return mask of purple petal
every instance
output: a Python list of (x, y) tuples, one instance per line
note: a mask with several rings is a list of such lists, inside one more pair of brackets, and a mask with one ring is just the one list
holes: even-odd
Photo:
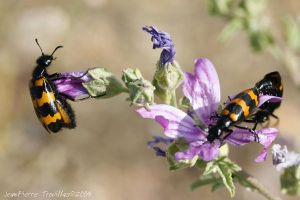
[(164, 65), (169, 62), (173, 62), (174, 61), (176, 52), (175, 47), (171, 38), (169, 34), (168, 33), (159, 31), (156, 27), (150, 26), (146, 26), (142, 28), (144, 29), (143, 30), (151, 35), (151, 40), (153, 43), (153, 49), (160, 48), (164, 49), (163, 50), (160, 57), (160, 62), (163, 66)]
[(257, 162), (261, 162), (265, 160), (267, 156), (267, 151), (269, 147), (276, 138), (278, 133), (278, 129), (274, 128), (267, 128), (261, 129), (256, 131), (256, 135), (248, 130), (240, 129), (238, 129), (238, 128), (233, 131), (231, 135), (227, 137), (226, 141), (231, 144), (238, 146), (247, 144), (251, 142), (255, 142), (257, 137), (260, 144), (261, 144), (265, 147), (264, 148), (256, 159), (255, 161)]
[(273, 102), (279, 102), (283, 99), (281, 97), (273, 96), (265, 95), (261, 95), (263, 96), (259, 96), (259, 102), (258, 107), (259, 107), (263, 104), (268, 101)]
[(82, 83), (92, 80), (92, 78), (85, 72), (65, 72), (67, 73), (62, 73), (60, 77), (57, 79), (53, 81), (59, 93), (66, 97), (67, 98), (73, 101), (84, 99), (89, 97), (89, 95), (85, 88), (82, 85)]
[(237, 129), (234, 129), (232, 133), (226, 138), (226, 141), (231, 144), (237, 146), (242, 146), (251, 142), (255, 141), (255, 135), (248, 130), (236, 128)]
[(137, 111), (142, 117), (156, 120), (164, 129), (164, 133), (167, 137), (174, 138), (178, 138), (183, 137), (190, 141), (191, 140), (203, 139), (206, 137), (204, 132), (200, 129), (194, 125), (194, 122), (192, 118), (182, 111), (174, 107), (167, 105), (162, 104), (158, 104), (156, 105), (152, 105), (149, 110), (142, 108), (138, 109)]
[(267, 148), (263, 148), (263, 149), (259, 154), (255, 160), (255, 162), (262, 162), (266, 160), (268, 152), (267, 153), (268, 149)]
[(208, 59), (202, 58), (204, 59), (199, 59), (195, 60), (195, 69), (194, 71), (195, 75), (187, 73), (183, 84), (183, 91), (184, 95), (188, 98), (193, 108), (202, 121), (208, 124), (210, 123), (209, 118), (212, 113), (216, 112), (220, 102), (220, 86), (218, 76), (216, 71), (212, 63)]
[(185, 151), (183, 152), (177, 152), (175, 155), (176, 160), (192, 160), (195, 156), (199, 156), (201, 158), (205, 161), (207, 161), (214, 160), (219, 154), (220, 143), (219, 140), (216, 140), (212, 143), (206, 142), (203, 144), (196, 145), (191, 143), (190, 144), (189, 148)]
[(266, 148), (268, 148), (276, 138), (279, 132), (279, 130), (275, 128), (265, 128), (261, 129), (257, 131), (256, 132), (258, 136), (259, 140), (259, 143), (263, 145)]

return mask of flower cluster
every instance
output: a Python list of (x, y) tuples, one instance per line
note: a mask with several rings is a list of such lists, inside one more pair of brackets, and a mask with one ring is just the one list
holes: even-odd
[[(194, 74), (186, 73), (183, 85), (183, 93), (190, 103), (192, 110), (195, 114), (191, 116), (191, 112), (185, 112), (175, 107), (164, 104), (158, 104), (150, 106), (150, 110), (143, 108), (138, 109), (137, 112), (143, 117), (153, 119), (161, 125), (164, 129), (164, 133), (168, 138), (177, 139), (184, 138), (189, 147), (186, 150), (177, 152), (175, 155), (176, 159), (180, 161), (190, 161), (197, 157), (199, 157), (206, 161), (212, 160), (218, 158), (221, 142), (218, 138), (211, 143), (207, 141), (207, 129), (214, 121), (211, 116), (215, 114), (220, 104), (220, 86), (218, 76), (212, 63), (207, 59), (202, 58), (195, 60), (195, 67)], [(265, 128), (257, 130), (255, 134), (250, 133), (248, 130), (235, 128), (231, 134), (225, 139), (226, 142), (238, 146), (257, 141), (256, 137), (258, 137), (258, 141), (264, 147), (256, 159), (256, 162), (260, 162), (266, 159), (268, 148), (277, 136), (278, 132), (277, 128)], [(261, 96), (259, 100), (260, 105), (274, 97), (271, 96)]]

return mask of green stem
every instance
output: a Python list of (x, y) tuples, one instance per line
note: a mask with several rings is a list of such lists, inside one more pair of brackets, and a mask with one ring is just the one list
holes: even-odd
[(268, 200), (280, 200), (280, 198), (279, 197), (275, 197), (266, 190), (257, 180), (244, 171), (240, 171), (240, 172), (235, 173), (235, 175), (239, 181), (241, 185), (242, 185), (253, 190), (254, 190), (264, 197)]
[(177, 106), (176, 91), (174, 90), (172, 91), (170, 91), (170, 99), (171, 97), (170, 101), (170, 105), (171, 105), (175, 107), (177, 107)]

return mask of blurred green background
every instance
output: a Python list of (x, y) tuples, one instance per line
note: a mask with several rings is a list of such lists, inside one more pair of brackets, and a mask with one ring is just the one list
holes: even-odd
[[(65, 192), (86, 190), (91, 192), (91, 198), (85, 198), (95, 200), (102, 199), (113, 200), (122, 199), (135, 200), (223, 199), (231, 199), (225, 188), (211, 194), (210, 187), (203, 187), (191, 193), (189, 186), (196, 178), (199, 172), (189, 169), (171, 173), (165, 160), (155, 156), (153, 152), (146, 147), (146, 143), (153, 135), (163, 132), (159, 126), (150, 120), (145, 120), (138, 116), (125, 100), (126, 94), (105, 100), (90, 99), (86, 101), (71, 103), (76, 113), (78, 127), (74, 130), (64, 130), (58, 134), (48, 135), (35, 116), (28, 89), (28, 83), (37, 58), (41, 53), (34, 41), (37, 37), (45, 52), (51, 52), (58, 45), (65, 46), (55, 54), (57, 58), (49, 69), (49, 73), (82, 70), (93, 67), (105, 67), (119, 76), (125, 67), (139, 68), (147, 79), (151, 80), (160, 51), (153, 51), (149, 36), (140, 29), (145, 25), (153, 25), (171, 34), (177, 49), (176, 59), (186, 71), (193, 71), (193, 59), (207, 56), (215, 65), (220, 78), (223, 101), (228, 96), (253, 85), (267, 73), (276, 70), (281, 72), (285, 85), (284, 98), (281, 108), (275, 113), (281, 118), (278, 126), (281, 131), (278, 141), (296, 150), (300, 150), (300, 92), (292, 83), (285, 68), (278, 63), (268, 54), (256, 54), (251, 51), (246, 36), (242, 33), (225, 45), (218, 43), (217, 38), (225, 24), (222, 20), (209, 16), (202, 0), (151, 0), (78, 0), (68, 1), (0, 0), (0, 101), (1, 105), (0, 124), (0, 199), (7, 199), (3, 196), (7, 192), (35, 192), (64, 190)], [(258, 164), (253, 161), (261, 149), (260, 145), (253, 144), (240, 148), (232, 147), (230, 157), (257, 178), (275, 195), (279, 195), (279, 174), (272, 166), (270, 156), (266, 162)], [(295, 0), (272, 0), (267, 9), (272, 15), (274, 20), (287, 13), (294, 15), (299, 14), (300, 2)], [(249, 192), (238, 186), (235, 199), (263, 199), (258, 194)], [(298, 199), (294, 197), (281, 197), (285, 199)]]

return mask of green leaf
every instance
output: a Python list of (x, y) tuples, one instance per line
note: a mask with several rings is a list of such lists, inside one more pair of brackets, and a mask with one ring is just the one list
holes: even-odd
[(223, 179), (219, 179), (213, 184), (212, 188), (212, 192), (216, 191), (216, 190), (221, 188), (225, 186), (222, 180)]
[(206, 174), (208, 175), (203, 175), (201, 176), (196, 180), (192, 183), (190, 187), (192, 191), (198, 188), (198, 187), (210, 184), (212, 184), (216, 183), (220, 181), (222, 182), (223, 181), (219, 178), (217, 178), (212, 174)]
[(226, 165), (231, 171), (232, 172), (237, 172), (242, 170), (240, 166), (233, 162), (228, 158), (226, 157), (222, 157), (224, 158), (221, 158), (220, 162), (224, 165)]
[[(214, 191), (219, 188), (223, 186), (227, 187), (226, 188), (229, 192), (232, 198), (235, 194), (235, 187), (233, 178), (233, 174), (241, 170), (241, 169), (238, 165), (233, 162), (228, 158), (224, 156), (222, 157), (221, 157), (216, 160), (206, 163), (206, 166), (202, 176), (204, 176), (204, 178), (200, 178), (196, 181), (194, 182), (193, 189), (194, 189), (207, 183), (212, 183), (212, 191)], [(216, 177), (212, 174), (216, 174), (214, 173), (218, 173), (219, 177), (214, 179), (211, 177)]]
[(217, 171), (220, 176), (222, 179), (223, 183), (229, 192), (231, 197), (234, 197), (235, 193), (235, 187), (232, 176), (232, 172), (228, 165), (227, 165), (224, 163), (220, 162), (218, 166)]
[(205, 171), (204, 169), (203, 175), (207, 175), (211, 173), (215, 173), (217, 170), (217, 162), (215, 161), (211, 161), (207, 163), (206, 166)]
[(300, 165), (296, 166), (294, 166), (287, 168), (281, 176), (280, 178), (281, 186), (281, 191), (283, 194), (292, 195), (300, 195)]

